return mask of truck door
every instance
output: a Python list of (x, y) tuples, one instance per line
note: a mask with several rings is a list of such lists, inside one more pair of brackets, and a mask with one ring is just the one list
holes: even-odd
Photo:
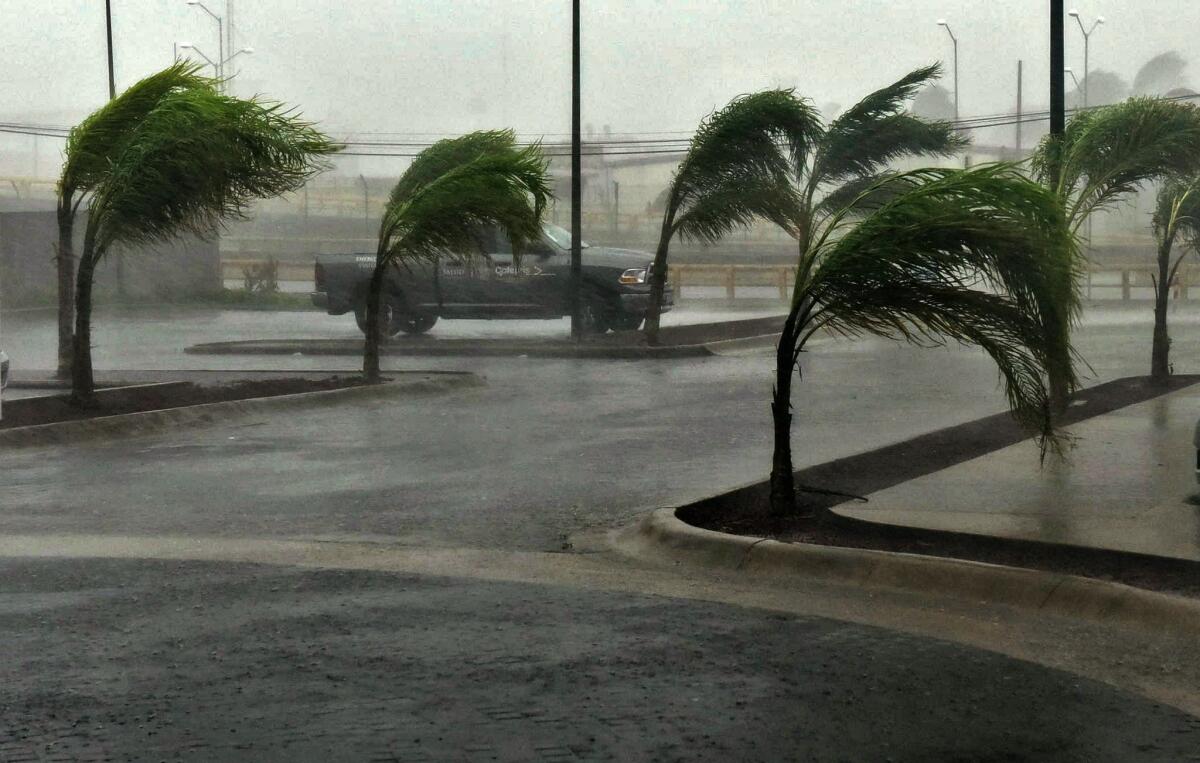
[(550, 307), (552, 283), (560, 279), (545, 267), (545, 258), (534, 252), (523, 252), (518, 262), (514, 257), (510, 241), (506, 235), (499, 231), (495, 231), (491, 240), (491, 247), (487, 254), (491, 277), (488, 290), (490, 310), (498, 315), (539, 317), (552, 314), (559, 315)]

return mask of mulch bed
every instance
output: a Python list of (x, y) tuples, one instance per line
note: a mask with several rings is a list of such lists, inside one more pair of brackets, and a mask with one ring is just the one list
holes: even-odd
[(241, 381), (215, 385), (201, 385), (185, 382), (98, 390), (97, 406), (85, 409), (71, 405), (68, 394), (4, 401), (0, 429), (46, 424), (196, 405), (355, 387), (364, 383), (361, 376), (332, 376), (325, 378), (289, 377)]
[[(1200, 598), (1200, 563), (1128, 553), (949, 532), (887, 526), (841, 517), (827, 510), (831, 507), (958, 464), (1028, 439), (1027, 435), (1008, 414), (1000, 414), (935, 431), (900, 443), (797, 471), (798, 501), (810, 515), (778, 519), (767, 516), (768, 488), (764, 482), (680, 508), (677, 516), (688, 523), (711, 530), (795, 542), (942, 556), (1091, 577)], [(1152, 385), (1146, 377), (1130, 377), (1109, 382), (1078, 392), (1063, 419), (1070, 425), (1198, 383), (1200, 375), (1173, 376), (1167, 386)]]

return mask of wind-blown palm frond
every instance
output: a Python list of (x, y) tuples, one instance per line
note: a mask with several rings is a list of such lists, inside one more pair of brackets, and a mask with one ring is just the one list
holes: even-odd
[(1160, 241), (1169, 237), (1173, 240), (1181, 234), (1193, 248), (1200, 239), (1200, 176), (1173, 176), (1164, 181), (1157, 195), (1152, 221), (1155, 234)]
[(478, 131), (454, 138), (440, 140), (421, 151), (395, 185), (390, 196), (390, 203), (394, 205), (401, 203), (415, 192), (420, 187), (436, 179), (445, 173), (491, 152), (516, 150), (515, 132), (510, 129), (491, 131)]
[(1050, 445), (1059, 443), (1052, 422), (1048, 381), (1075, 387), (1068, 327), (1080, 304), (1074, 275), (1079, 263), (1076, 244), (1066, 228), (1059, 203), (1050, 192), (1029, 182), (1006, 164), (967, 170), (924, 170), (903, 174), (885, 182), (901, 183), (904, 189), (894, 199), (854, 223), (841, 225), (839, 234), (822, 239), (814, 251), (811, 280), (801, 286), (816, 306), (810, 317), (812, 325), (851, 335), (867, 333), (917, 342), (939, 342), (949, 339), (980, 345), (997, 363), (1014, 415)]
[(1122, 103), (1080, 113), (1071, 120), (1061, 138), (1050, 137), (1043, 141), (1034, 156), (1033, 169), (1040, 181), (1052, 187), (1065, 202), (1069, 221), (1075, 229), (1094, 211), (1111, 206), (1149, 181), (1171, 174), (1188, 172), (1200, 164), (1200, 109), (1187, 103), (1150, 98), (1132, 98)]
[(175, 91), (193, 89), (214, 90), (214, 81), (199, 75), (200, 65), (189, 62), (178, 62), (168, 68), (140, 80), (71, 129), (66, 140), (64, 165), (60, 179), (60, 189), (70, 192), (93, 188), (104, 179), (116, 158), (132, 138), (136, 128), (166, 95)]
[(698, 129), (668, 189), (658, 245), (650, 271), (651, 296), (645, 330), (649, 343), (656, 343), (667, 272), (667, 260), (671, 239), (678, 235), (710, 242), (758, 218), (773, 221), (793, 230), (797, 202), (790, 184), (794, 167), (806, 164), (821, 134), (820, 116), (807, 100), (798, 98), (792, 90), (777, 89), (741, 96), (707, 118)]
[(932, 65), (917, 69), (888, 86), (872, 93), (844, 112), (829, 125), (823, 138), (812, 169), (812, 183), (816, 185), (835, 182), (856, 176), (874, 175), (897, 159), (918, 155), (949, 156), (959, 151), (969, 143), (965, 138), (956, 133), (950, 122), (924, 120), (906, 112), (909, 101), (924, 87), (941, 74), (940, 66)]
[(480, 132), (437, 143), (420, 155), (394, 188), (381, 221), (375, 263), (368, 292), (363, 367), (369, 381), (379, 381), (380, 312), (385, 272), (389, 266), (417, 261), (436, 262), (443, 257), (458, 258), (476, 251), (479, 232), (487, 227), (499, 227), (512, 243), (514, 256), (540, 234), (543, 213), (552, 195), (546, 161), (539, 144), (517, 149), (511, 131)]
[(895, 173), (884, 172), (877, 175), (866, 175), (851, 179), (821, 197), (813, 207), (813, 217), (817, 220), (839, 213), (864, 213), (877, 208), (891, 200), (899, 193), (905, 190), (905, 186)]
[(275, 104), (230, 98), (208, 89), (188, 89), (169, 92), (140, 122), (94, 195), (90, 223), (99, 255), (115, 242), (135, 243), (168, 239), (185, 230), (207, 236), (224, 220), (240, 218), (252, 200), (297, 190), (310, 176), (327, 168), (325, 157), (339, 148), (311, 125)]
[[(794, 166), (804, 162), (820, 134), (820, 121), (816, 110), (805, 99), (797, 98), (792, 90), (770, 90), (738, 97), (704, 121), (691, 141), (688, 152), (674, 179), (668, 208), (678, 210), (677, 217), (682, 215), (686, 206), (702, 198), (709, 188), (721, 185), (730, 174), (760, 174), (783, 182)], [(778, 150), (781, 143), (786, 146), (787, 155)]]
[(790, 184), (777, 178), (744, 169), (727, 172), (709, 181), (702, 195), (692, 200), (685, 212), (676, 220), (675, 231), (681, 238), (714, 243), (735, 230), (749, 225), (757, 219), (770, 221), (790, 231), (795, 208), (798, 201)]
[(381, 254), (384, 259), (436, 259), (441, 256), (458, 254), (473, 247), (480, 228), (499, 225), (517, 249), (540, 235), (542, 211), (551, 197), (546, 161), (538, 145), (522, 149), (494, 150), (454, 167), (415, 189), (404, 202), (388, 208), (381, 229)]

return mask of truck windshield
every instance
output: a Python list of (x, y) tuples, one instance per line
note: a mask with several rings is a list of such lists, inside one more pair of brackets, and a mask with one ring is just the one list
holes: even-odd
[[(557, 246), (565, 250), (569, 250), (571, 243), (571, 233), (562, 227), (552, 224), (543, 224), (543, 230), (546, 236)], [(590, 246), (586, 241), (581, 241), (581, 248), (587, 248)]]

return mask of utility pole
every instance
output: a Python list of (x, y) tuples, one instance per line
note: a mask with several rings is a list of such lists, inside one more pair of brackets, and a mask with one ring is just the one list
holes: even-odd
[(1061, 136), (1065, 129), (1065, 52), (1064, 39), (1065, 25), (1063, 0), (1050, 0), (1050, 135)]
[(572, 137), (571, 160), (571, 244), (570, 285), (571, 331), (572, 338), (577, 341), (582, 339), (581, 291), (582, 269), (582, 254), (581, 173), (582, 169), (581, 154), (581, 107), (580, 88), (581, 84), (580, 69), (581, 48), (580, 39), (580, 0), (572, 0)]
[(1016, 118), (1015, 131), (1015, 148), (1018, 160), (1022, 149), (1022, 130), (1023, 108), (1023, 61), (1018, 59), (1017, 74)]
[(105, 0), (107, 45), (107, 59), (108, 71), (109, 93), (110, 100), (115, 99), (115, 87), (114, 64), (113, 49), (112, 26), (111, 0)]

